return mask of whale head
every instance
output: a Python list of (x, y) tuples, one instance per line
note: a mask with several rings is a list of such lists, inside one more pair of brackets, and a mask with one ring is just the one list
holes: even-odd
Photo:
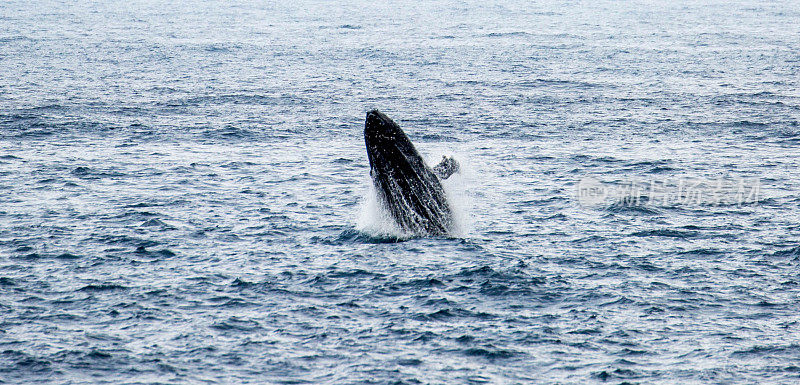
[(377, 110), (372, 110), (367, 113), (364, 131), (364, 137), (371, 168), (375, 171), (382, 171), (388, 168), (397, 170), (398, 167), (412, 167), (416, 169), (422, 169), (426, 167), (410, 140), (401, 128), (391, 119), (383, 113)]
[(402, 131), (397, 124), (386, 115), (375, 108), (374, 110), (367, 112), (364, 132), (366, 140), (375, 142), (380, 141), (384, 143), (397, 137)]

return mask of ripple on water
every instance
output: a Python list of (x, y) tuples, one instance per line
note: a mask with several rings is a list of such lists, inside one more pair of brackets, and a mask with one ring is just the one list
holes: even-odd
[[(0, 370), (0, 383), (58, 383), (94, 381), (189, 383), (795, 383), (800, 372), (795, 300), (800, 292), (796, 263), (800, 258), (798, 208), (796, 50), (784, 49), (797, 40), (793, 29), (764, 27), (797, 25), (798, 12), (787, 2), (745, 7), (736, 4), (585, 2), (564, 7), (556, 3), (524, 4), (417, 2), (414, 7), (387, 6), (378, 2), (300, 2), (257, 4), (214, 1), (156, 6), (140, 1), (121, 8), (101, 3), (49, 2), (43, 7), (4, 6), (0, 77)], [(463, 172), (445, 183), (454, 203), (468, 208), (463, 238), (413, 238), (358, 232), (356, 212), (368, 186), (369, 162), (363, 149), (363, 112), (374, 106), (395, 115), (430, 160), (454, 153)], [(690, 177), (759, 178), (762, 194), (748, 203), (695, 204), (651, 199), (645, 193), (585, 208), (576, 199), (576, 182), (592, 176), (617, 183)], [(570, 34), (530, 27), (570, 25)], [(77, 38), (72, 30), (93, 31)]]

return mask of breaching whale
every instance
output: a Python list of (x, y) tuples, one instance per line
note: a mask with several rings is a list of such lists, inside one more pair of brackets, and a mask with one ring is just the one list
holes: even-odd
[(416, 235), (444, 235), (453, 230), (453, 213), (439, 178), (445, 179), (458, 170), (458, 163), (452, 158), (443, 157), (443, 161), (432, 169), (427, 166), (403, 130), (386, 115), (377, 110), (367, 112), (364, 133), (365, 143), (370, 165), (370, 173), (379, 199), (400, 228), (404, 231)]

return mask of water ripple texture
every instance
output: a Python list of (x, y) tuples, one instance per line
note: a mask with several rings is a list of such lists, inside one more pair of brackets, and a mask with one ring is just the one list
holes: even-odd
[[(800, 4), (795, 1), (550, 1), (318, 2), (127, 1), (123, 2), (8, 1), (0, 3), (0, 383), (517, 384), (797, 383), (800, 379), (800, 170), (797, 153), (800, 142)], [(377, 107), (397, 120), (430, 163), (453, 154), (463, 171), (444, 182), (460, 218), (457, 237), (398, 239), (365, 230), (383, 224), (370, 189), (362, 129), (365, 111)]]

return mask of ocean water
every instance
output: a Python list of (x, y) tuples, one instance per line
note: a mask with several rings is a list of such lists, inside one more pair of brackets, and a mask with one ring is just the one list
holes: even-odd
[[(416, 2), (349, 1), (235, 2), (211, 1), (10, 1), (0, 3), (0, 383), (528, 384), (798, 383), (800, 379), (800, 60), (800, 3), (793, 1), (436, 1)], [(401, 125), (430, 163), (452, 153), (463, 168), (445, 184), (458, 214), (458, 230), (450, 237), (396, 239), (371, 194), (362, 130), (366, 110), (379, 107)]]

